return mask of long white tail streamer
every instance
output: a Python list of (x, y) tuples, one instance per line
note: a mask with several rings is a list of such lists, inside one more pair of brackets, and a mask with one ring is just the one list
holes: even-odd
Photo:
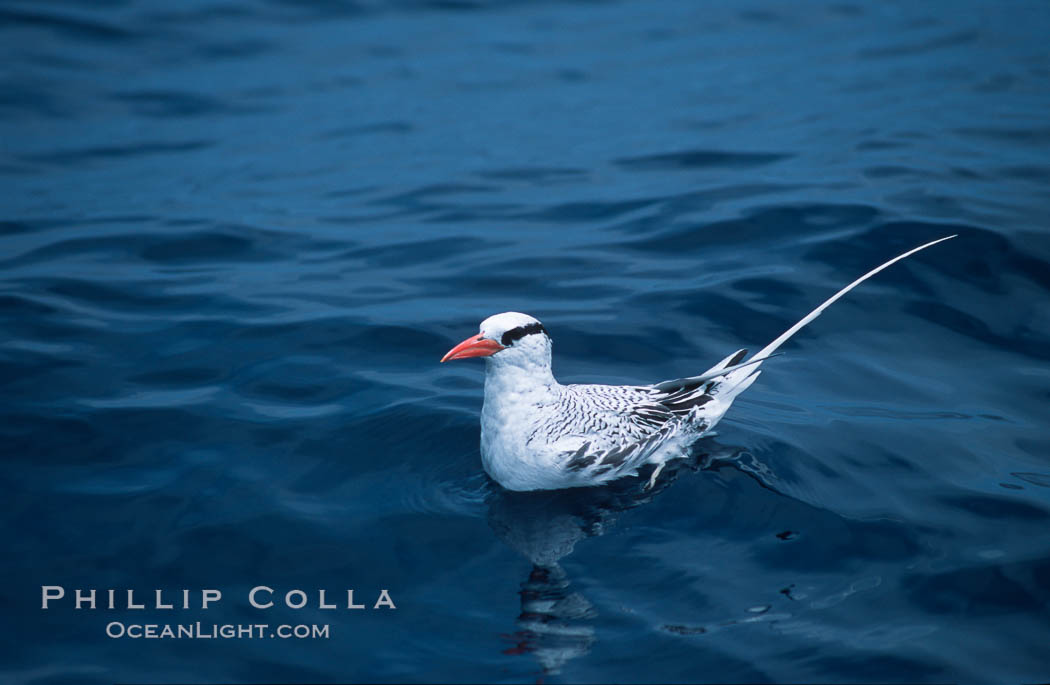
[(865, 274), (840, 290), (757, 353), (752, 359), (759, 360), (770, 355), (797, 332), (820, 315), (825, 309), (866, 280), (892, 265), (918, 252), (941, 242), (957, 237), (957, 233), (921, 245), (890, 260)]
[[(732, 376), (741, 383), (735, 384), (731, 383), (724, 389), (732, 392), (734, 396), (747, 388), (757, 375), (757, 365), (775, 355), (774, 352), (785, 342), (802, 328), (816, 318), (829, 306), (863, 282), (891, 265), (935, 244), (957, 237), (957, 233), (922, 245), (898, 256), (870, 271), (843, 288), (836, 293), (748, 360), (729, 367), (717, 367), (697, 376), (666, 381), (653, 385), (656, 389), (667, 392), (686, 385), (694, 386), (715, 378)], [(743, 375), (733, 373), (747, 367), (753, 367), (756, 372)]]

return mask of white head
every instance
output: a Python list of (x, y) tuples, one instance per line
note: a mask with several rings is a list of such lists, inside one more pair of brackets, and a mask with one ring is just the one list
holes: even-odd
[(550, 367), (551, 341), (543, 325), (536, 318), (517, 312), (506, 312), (488, 317), (480, 325), (478, 334), (465, 340), (449, 351), (441, 361), (473, 357), (486, 357), (489, 363), (498, 367), (505, 366), (532, 367)]

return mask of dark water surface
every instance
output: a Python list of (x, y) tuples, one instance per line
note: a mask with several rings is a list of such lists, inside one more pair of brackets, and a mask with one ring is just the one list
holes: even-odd
[[(803, 3), (589, 2), (23, 1), (0, 4), (2, 232), (0, 239), (0, 482), (4, 496), (0, 680), (17, 683), (388, 681), (1044, 681), (1050, 677), (1050, 238), (1050, 7), (1045, 2)], [(562, 381), (642, 383), (699, 372), (740, 346), (762, 346), (840, 286), (896, 253), (947, 233), (960, 234), (866, 283), (791, 342), (688, 464), (647, 492), (632, 480), (604, 490), (509, 496), (482, 475), (477, 447), (482, 364), (436, 361), (490, 313), (516, 309), (541, 317), (554, 338), (555, 370)], [(208, 611), (40, 609), (40, 585), (74, 588), (223, 589), (224, 600)], [(108, 621), (330, 624), (329, 640), (129, 640), (104, 636)], [(311, 592), (307, 609), (251, 610), (244, 595), (255, 584)], [(368, 601), (388, 587), (398, 610), (319, 610), (317, 588)]]

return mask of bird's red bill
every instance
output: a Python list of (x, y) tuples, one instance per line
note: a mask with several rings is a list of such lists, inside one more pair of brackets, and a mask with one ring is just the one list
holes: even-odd
[(441, 360), (441, 362), (457, 359), (490, 356), (501, 350), (505, 349), (504, 346), (490, 339), (480, 338), (476, 335), (463, 341), (451, 349)]

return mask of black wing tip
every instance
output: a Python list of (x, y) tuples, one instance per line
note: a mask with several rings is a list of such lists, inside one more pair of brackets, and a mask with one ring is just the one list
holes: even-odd
[[(714, 376), (703, 381), (691, 381), (692, 377), (686, 378), (674, 379), (654, 384), (655, 385), (649, 386), (659, 392), (668, 394), (689, 389), (693, 389), (711, 381), (718, 376)], [(745, 348), (736, 352), (723, 363), (721, 363), (710, 371), (716, 371), (720, 369), (725, 369), (739, 364), (747, 355), (749, 350)], [(759, 360), (752, 360), (756, 362)]]

